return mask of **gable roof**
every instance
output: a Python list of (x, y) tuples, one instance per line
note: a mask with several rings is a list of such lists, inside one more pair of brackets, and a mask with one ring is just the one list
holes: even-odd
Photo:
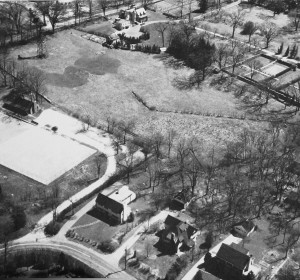
[(146, 12), (144, 8), (138, 8), (140, 9), (136, 9), (136, 13), (140, 16), (143, 16), (144, 15), (145, 17), (146, 13)]
[(245, 231), (250, 232), (253, 228), (256, 225), (250, 220), (245, 220), (241, 221), (233, 225), (233, 227), (242, 227)]
[(217, 253), (216, 257), (228, 263), (229, 263), (236, 268), (240, 270), (243, 270), (248, 262), (249, 262), (250, 258), (249, 256), (242, 252), (242, 249), (238, 249), (237, 246), (240, 247), (240, 246), (236, 244), (234, 246), (233, 244), (229, 245), (222, 243), (221, 247)]
[(219, 280), (221, 279), (201, 269), (195, 274), (198, 275), (200, 276), (200, 274), (202, 278), (198, 278), (200, 279), (205, 280)]
[(16, 113), (20, 114), (24, 116), (30, 113), (30, 111), (34, 104), (32, 101), (25, 99), (21, 97), (18, 97), (12, 101), (5, 103), (4, 103), (3, 107), (12, 111)]
[(187, 233), (188, 238), (190, 238), (197, 230), (197, 229), (189, 224), (184, 220), (179, 218), (180, 217), (174, 217), (170, 215), (168, 215), (164, 223), (168, 226), (171, 231), (175, 231), (176, 228), (180, 228), (181, 231), (186, 231)]
[(99, 193), (96, 200), (96, 203), (106, 208), (111, 210), (113, 212), (118, 214), (122, 213), (122, 212), (124, 208), (123, 204), (110, 198), (109, 197), (104, 195), (101, 193)]

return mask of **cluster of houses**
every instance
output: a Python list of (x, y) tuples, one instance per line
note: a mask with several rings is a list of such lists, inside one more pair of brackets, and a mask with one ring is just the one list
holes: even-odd
[[(222, 243), (216, 254), (210, 257), (209, 264), (205, 266), (205, 270), (199, 270), (198, 273), (202, 273), (203, 279), (226, 279), (239, 280), (248, 275), (252, 271), (253, 259), (248, 250), (241, 246), (235, 243), (227, 244)], [(177, 212), (177, 214), (168, 215), (165, 220), (163, 229), (156, 233), (160, 240), (154, 246), (161, 251), (165, 251), (169, 254), (173, 254), (189, 250), (195, 246), (196, 238), (200, 231), (191, 224), (192, 218), (182, 212)], [(122, 223), (127, 221), (131, 214), (131, 208), (127, 205), (136, 198), (136, 194), (130, 190), (126, 185), (121, 188), (114, 191), (108, 195), (98, 194), (96, 201), (96, 207), (104, 216), (108, 216), (110, 220), (116, 223)], [(244, 237), (249, 235), (254, 230), (255, 226), (250, 220), (244, 220), (233, 225), (232, 230), (236, 235)], [(181, 208), (184, 204), (184, 199), (180, 193), (174, 197), (174, 203)], [(216, 267), (217, 273), (213, 273)]]
[(147, 13), (145, 9), (143, 8), (136, 8), (134, 4), (130, 9), (124, 10), (120, 10), (119, 15), (119, 17), (115, 20), (114, 24), (116, 29), (121, 30), (126, 29), (130, 27), (132, 23), (135, 24), (141, 24), (147, 21), (148, 19)]

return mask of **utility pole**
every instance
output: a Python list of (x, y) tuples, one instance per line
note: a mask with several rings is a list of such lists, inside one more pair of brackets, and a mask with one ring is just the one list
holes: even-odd
[(127, 248), (125, 248), (125, 271), (127, 267)]

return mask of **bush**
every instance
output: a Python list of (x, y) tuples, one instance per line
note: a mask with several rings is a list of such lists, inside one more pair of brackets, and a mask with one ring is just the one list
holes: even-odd
[(254, 23), (251, 21), (247, 21), (245, 24), (244, 22), (243, 29), (241, 32), (242, 35), (248, 35), (252, 33), (254, 27)]
[(61, 227), (61, 224), (57, 222), (53, 221), (52, 222), (48, 224), (45, 228), (45, 230), (44, 230), (46, 235), (50, 235), (51, 236), (56, 235), (59, 231)]
[(187, 267), (188, 261), (188, 257), (185, 255), (182, 256), (177, 258), (175, 262), (173, 263), (171, 267), (168, 271), (166, 275), (166, 280), (175, 280), (182, 270)]
[(23, 208), (19, 206), (14, 206), (12, 210), (11, 217), (13, 221), (15, 230), (18, 230), (22, 228), (26, 225), (26, 215)]
[(105, 242), (100, 242), (102, 243), (98, 244), (97, 249), (98, 249), (105, 253), (111, 253), (115, 251), (116, 250), (116, 246), (111, 243), (113, 242), (107, 241), (103, 241)]

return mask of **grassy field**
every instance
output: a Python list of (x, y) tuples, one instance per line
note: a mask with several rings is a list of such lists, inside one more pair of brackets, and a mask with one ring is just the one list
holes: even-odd
[[(48, 78), (48, 97), (55, 102), (79, 114), (88, 111), (96, 119), (104, 119), (109, 115), (125, 121), (134, 119), (137, 123), (136, 132), (145, 135), (155, 131), (164, 132), (170, 128), (175, 129), (179, 134), (188, 137), (195, 136), (200, 138), (210, 149), (213, 145), (220, 147), (226, 141), (235, 141), (237, 134), (245, 128), (254, 129), (261, 129), (264, 125), (247, 121), (178, 114), (179, 113), (162, 113), (149, 111), (138, 103), (131, 93), (134, 91), (152, 106), (167, 110), (231, 115), (245, 113), (239, 110), (239, 105), (232, 93), (218, 91), (204, 84), (201, 89), (194, 89), (186, 91), (181, 91), (173, 86), (173, 81), (176, 76), (185, 75), (192, 71), (186, 68), (174, 69), (166, 64), (163, 57), (144, 54), (143, 53), (108, 49), (80, 37), (81, 32), (73, 30), (61, 32), (47, 38), (47, 45), (49, 53), (49, 58), (42, 60), (32, 60), (27, 63), (44, 71)], [(33, 43), (17, 48), (12, 52), (12, 56), (19, 54), (23, 56), (32, 55), (36, 52), (36, 47)], [(75, 67), (78, 71), (68, 79), (61, 77), (57, 79), (52, 75), (63, 75), (68, 67)], [(81, 85), (76, 84), (84, 71), (85, 82)]]

